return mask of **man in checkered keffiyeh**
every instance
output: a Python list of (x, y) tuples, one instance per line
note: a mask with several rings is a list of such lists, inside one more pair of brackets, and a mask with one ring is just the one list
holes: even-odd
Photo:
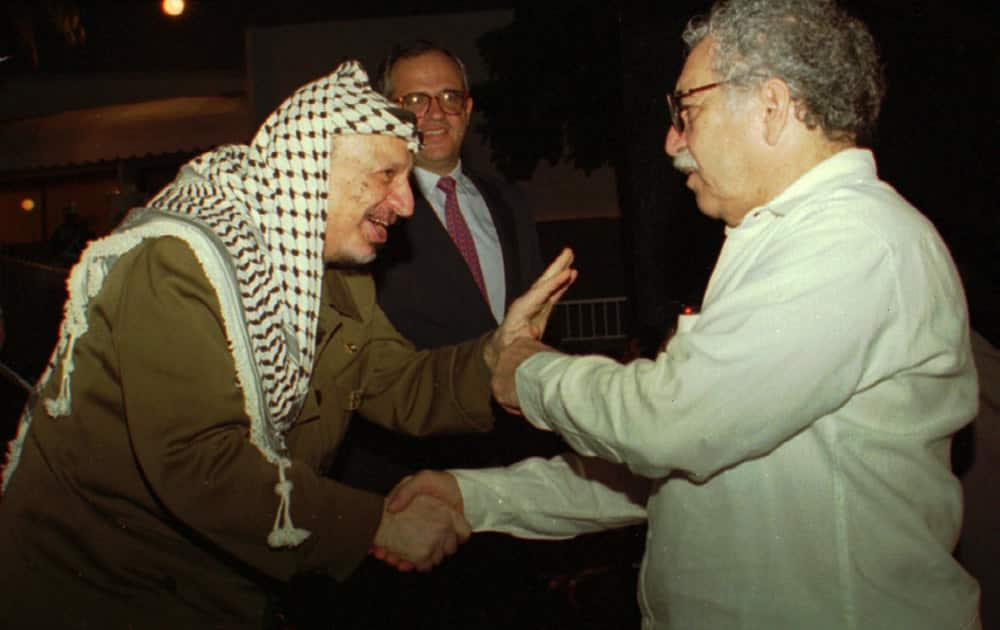
[(412, 118), (372, 90), (359, 64), (348, 61), (328, 76), (303, 86), (267, 118), (248, 146), (224, 146), (195, 159), (144, 208), (135, 210), (114, 233), (91, 244), (69, 275), (65, 315), (56, 348), (9, 451), (0, 506), (0, 560), (3, 564), (1, 617), (37, 627), (115, 626), (148, 627), (259, 626), (266, 615), (265, 585), (304, 571), (326, 571), (343, 578), (359, 564), (372, 544), (392, 550), (421, 568), (431, 568), (468, 536), (467, 523), (446, 504), (429, 497), (398, 514), (385, 511), (381, 496), (347, 487), (323, 475), (355, 411), (388, 428), (413, 433), (489, 429), (489, 367), (497, 350), (517, 335), (535, 334), (573, 274), (565, 256), (536, 284), (497, 331), (461, 345), (420, 353), (397, 333), (376, 305), (370, 276), (359, 266), (372, 260), (392, 224), (414, 210), (408, 177), (418, 140)]

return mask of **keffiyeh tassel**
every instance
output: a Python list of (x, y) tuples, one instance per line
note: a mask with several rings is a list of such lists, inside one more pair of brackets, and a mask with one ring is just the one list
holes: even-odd
[(277, 465), (279, 473), (279, 481), (275, 487), (275, 492), (281, 498), (272, 530), (268, 536), (267, 543), (273, 548), (298, 546), (312, 534), (307, 530), (295, 527), (291, 515), (291, 494), (294, 484), (286, 478), (286, 469), (291, 466), (291, 462), (286, 459), (281, 459)]

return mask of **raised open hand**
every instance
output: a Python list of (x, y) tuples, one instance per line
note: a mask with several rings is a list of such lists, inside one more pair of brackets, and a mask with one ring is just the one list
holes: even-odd
[(549, 316), (555, 305), (576, 279), (577, 271), (571, 267), (574, 257), (572, 250), (565, 248), (526, 292), (519, 297), (511, 304), (503, 321), (486, 346), (484, 352), (484, 358), (489, 369), (493, 372), (500, 352), (516, 339), (526, 337), (534, 339), (540, 339), (545, 330)]

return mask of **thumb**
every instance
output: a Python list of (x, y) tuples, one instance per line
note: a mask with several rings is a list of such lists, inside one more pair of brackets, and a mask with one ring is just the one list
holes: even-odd
[(462, 515), (455, 512), (453, 515), (453, 524), (457, 537), (462, 544), (468, 540), (473, 532), (468, 522)]
[(397, 513), (403, 510), (408, 506), (415, 496), (419, 495), (419, 490), (415, 488), (415, 484), (409, 483), (412, 479), (412, 475), (403, 478), (390, 493), (387, 498), (387, 504), (386, 509), (391, 513)]

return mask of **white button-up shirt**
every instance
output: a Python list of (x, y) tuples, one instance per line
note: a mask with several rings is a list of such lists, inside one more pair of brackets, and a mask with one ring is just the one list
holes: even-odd
[(878, 176), (871, 153), (851, 148), (814, 167), (770, 203), (749, 213), (739, 227), (731, 228), (706, 291), (700, 317), (688, 331), (677, 334), (655, 361), (639, 360), (623, 366), (607, 358), (538, 353), (517, 369), (517, 391), (526, 417), (539, 428), (558, 431), (578, 453), (620, 463), (653, 482), (646, 504), (627, 493), (627, 484), (573, 455), (550, 460), (532, 459), (509, 469), (457, 472), (469, 519), (476, 530), (496, 530), (526, 537), (555, 538), (648, 520), (648, 539), (640, 575), (639, 596), (644, 629), (954, 629), (978, 627), (978, 585), (951, 556), (961, 524), (961, 486), (949, 467), (950, 437), (976, 413), (977, 391), (963, 290), (948, 251), (931, 224)]

